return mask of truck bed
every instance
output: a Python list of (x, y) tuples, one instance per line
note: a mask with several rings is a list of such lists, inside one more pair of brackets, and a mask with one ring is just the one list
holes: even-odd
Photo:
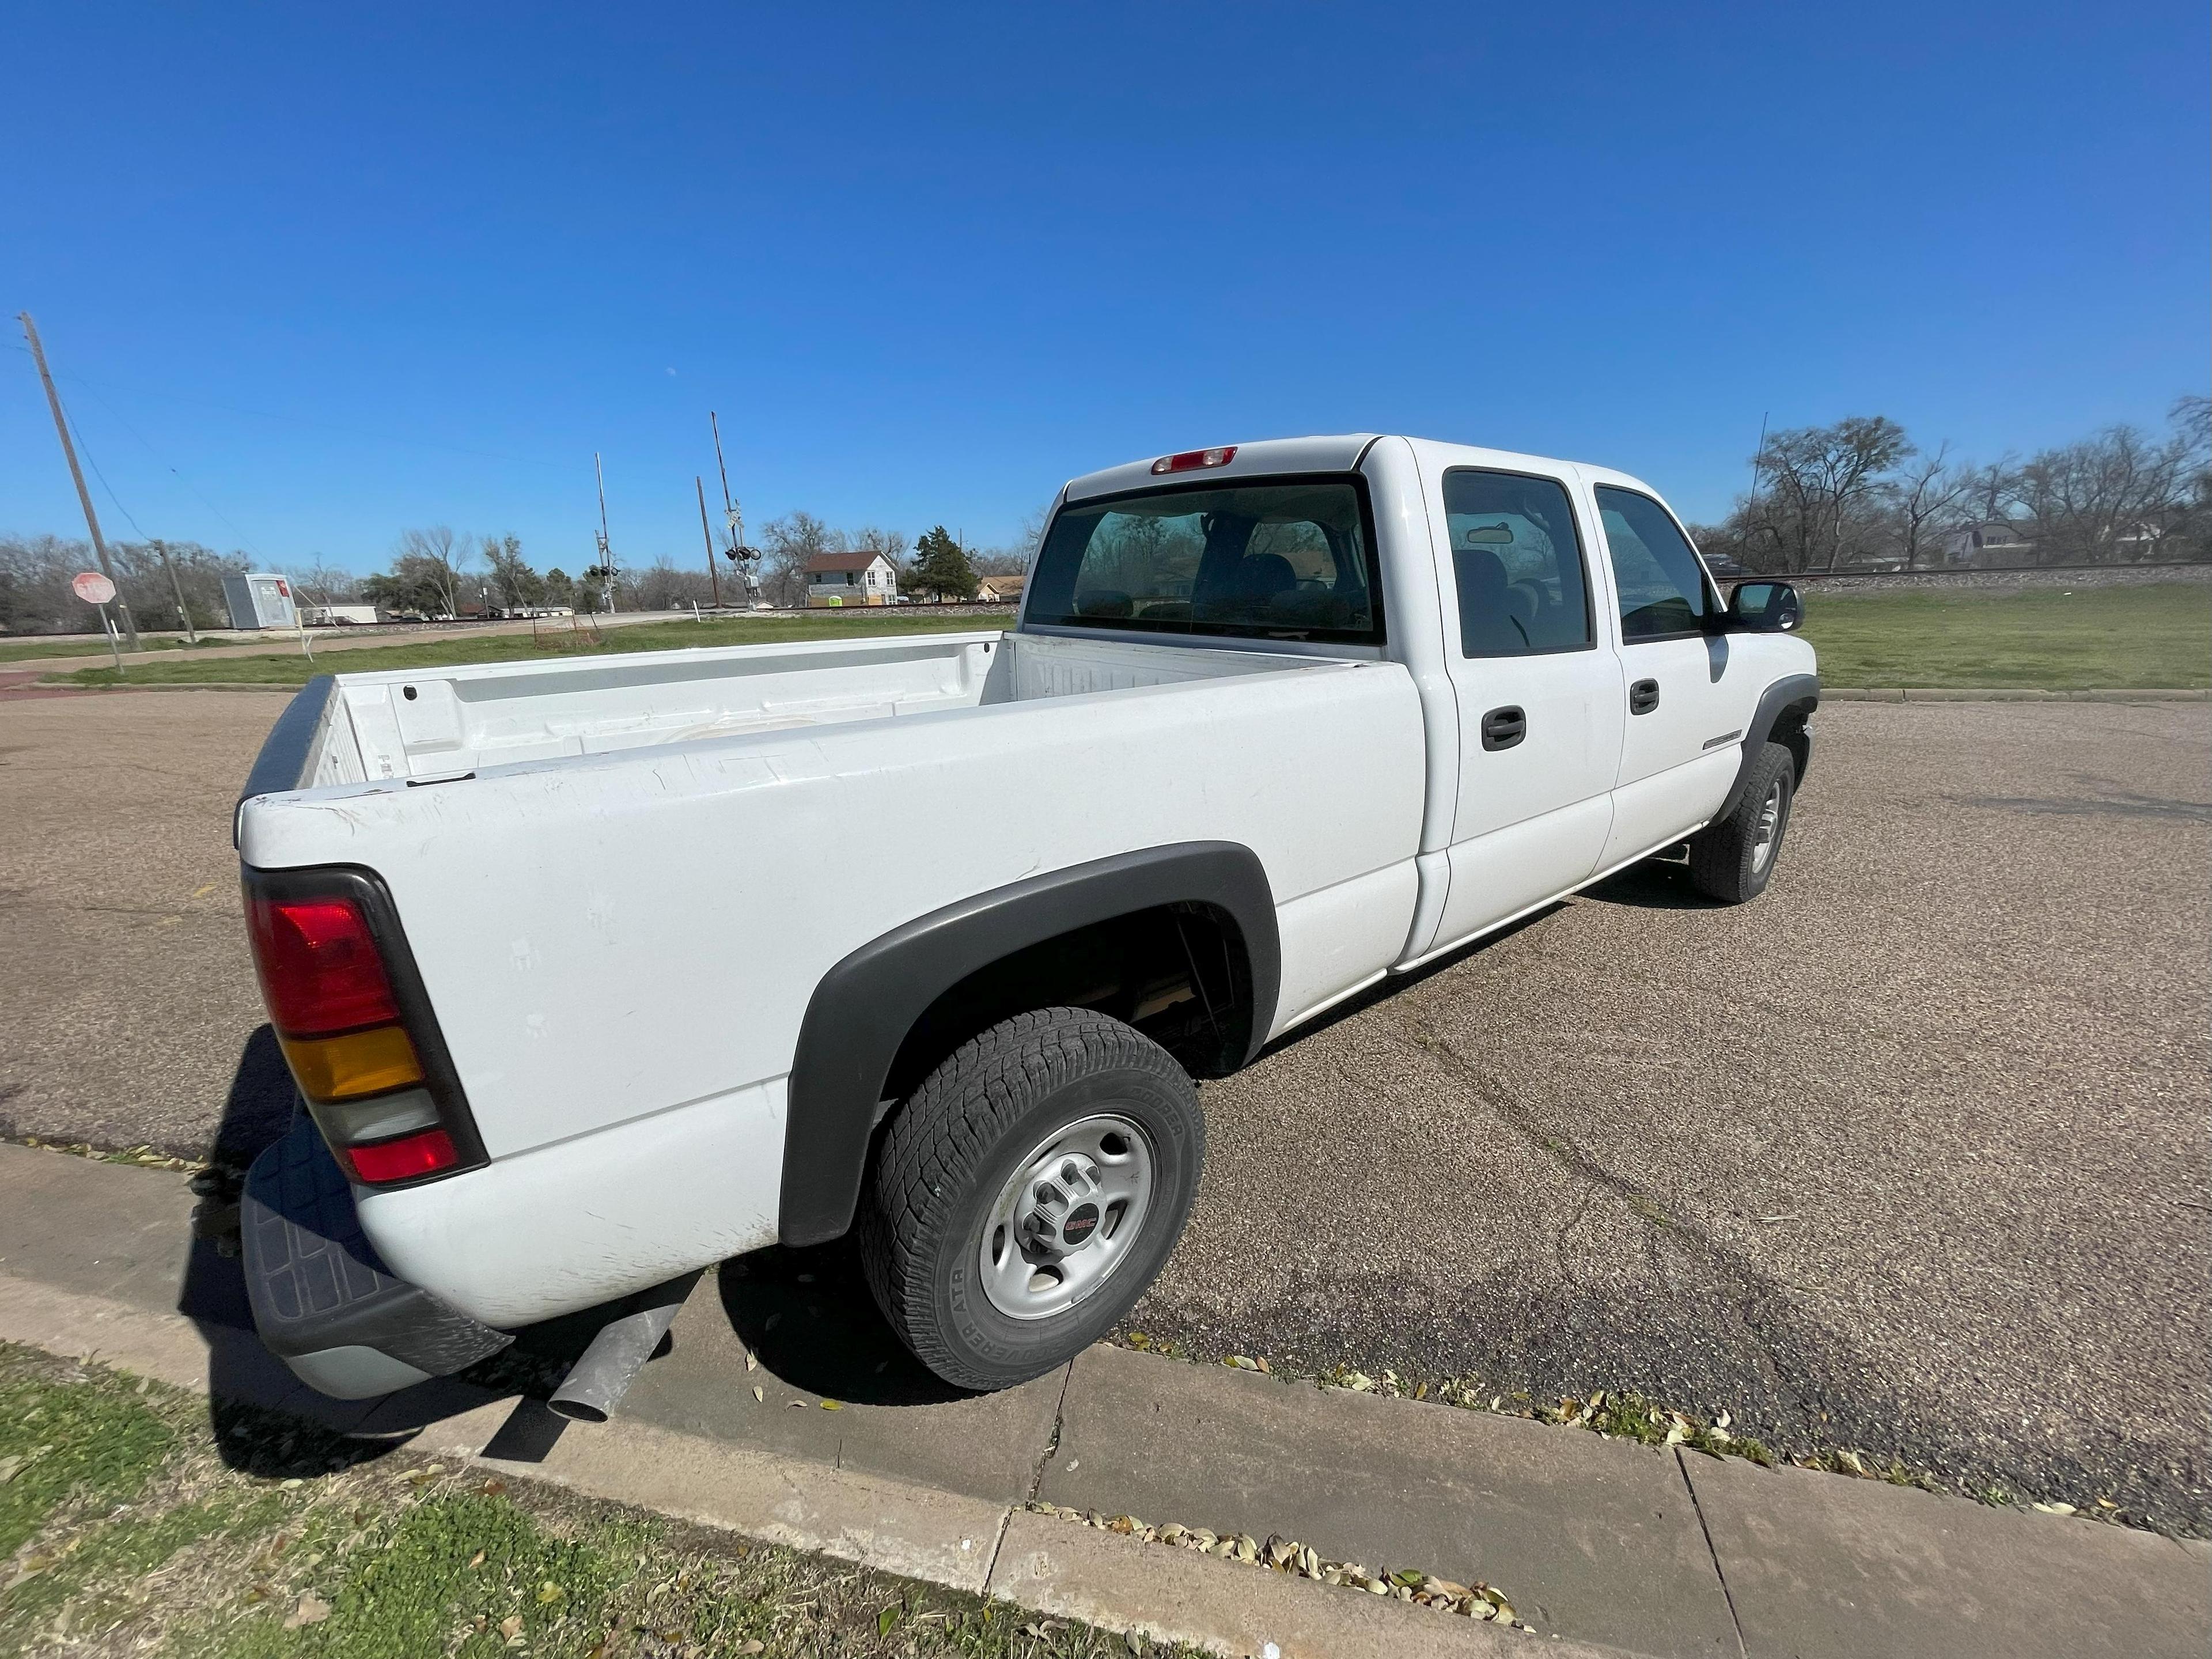
[(372, 871), (386, 884), (491, 1163), (427, 1187), (366, 1194), (362, 1224), (396, 1274), (502, 1329), (603, 1299), (775, 1239), (788, 1076), (811, 990), (840, 959), (913, 920), (1041, 874), (1141, 848), (1226, 842), (1249, 849), (1265, 871), (1279, 932), (1280, 983), (1263, 1029), (1277, 1031), (1370, 979), (1403, 949), (1413, 908), (1426, 754), (1419, 696), (1402, 664), (1252, 650), (977, 633), (340, 676), (305, 691), (274, 731), (237, 811), (241, 860), (258, 870), (343, 866)]
[(499, 767), (852, 721), (884, 719), (1305, 666), (1313, 659), (1230, 650), (1155, 647), (981, 632), (653, 653), (550, 662), (487, 665), (337, 676), (318, 736), (294, 779), (294, 787), (323, 787), (390, 779), (433, 780)]

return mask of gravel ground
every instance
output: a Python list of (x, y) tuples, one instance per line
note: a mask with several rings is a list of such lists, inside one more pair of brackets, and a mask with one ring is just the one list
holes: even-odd
[[(1188, 1235), (1135, 1322), (1204, 1352), (1462, 1376), (1545, 1396), (1629, 1386), (1682, 1407), (1732, 1410), (1739, 1428), (1788, 1443), (1855, 1446), (2038, 1497), (2112, 1499), (2160, 1525), (2212, 1527), (2207, 1462), (2208, 927), (2212, 914), (2212, 708), (2183, 704), (1834, 704), (1819, 715), (1816, 764), (1771, 890), (1740, 911), (1704, 907), (1674, 869), (1634, 872), (1324, 1023), (1205, 1092), (1212, 1157)], [(204, 1148), (233, 1088), (269, 1061), (240, 921), (228, 818), (234, 792), (283, 695), (179, 690), (0, 702), (0, 1132), (191, 1152)]]
[(1770, 892), (1740, 910), (1704, 907), (1678, 870), (1645, 866), (1206, 1086), (1211, 1161), (1188, 1235), (1135, 1322), (1198, 1348), (1453, 1375), (1550, 1397), (1629, 1386), (1681, 1407), (1733, 1410), (1738, 1428), (1792, 1444), (1867, 1449), (2039, 1498), (2113, 1501), (2160, 1524), (2207, 1528), (2208, 878), (2212, 878), (2212, 711), (2190, 705), (1836, 704), (1819, 714), (1814, 766)]

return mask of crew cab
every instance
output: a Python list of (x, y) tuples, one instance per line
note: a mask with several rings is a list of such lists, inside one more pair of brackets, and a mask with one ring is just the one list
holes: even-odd
[[(925, 1364), (956, 1385), (988, 1389), (1042, 1373), (1109, 1330), (1160, 1271), (1191, 1207), (1206, 1143), (1194, 1079), (1228, 1073), (1345, 998), (1431, 961), (1634, 862), (1686, 845), (1690, 880), (1716, 902), (1747, 901), (1767, 885), (1808, 763), (1819, 685), (1794, 590), (1751, 580), (1724, 603), (1675, 516), (1649, 485), (1609, 469), (1401, 436), (1267, 441), (1148, 458), (1075, 479), (1057, 496), (1012, 629), (339, 675), (311, 682), (273, 729), (238, 805), (235, 829), (257, 965), (305, 1111), (250, 1171), (243, 1213), (248, 1285), (263, 1340), (317, 1389), (362, 1397), (468, 1365), (536, 1321), (605, 1307), (611, 1329), (702, 1267), (773, 1243), (816, 1245), (853, 1231), (884, 1316)], [(617, 1356), (604, 1407), (651, 1344)]]

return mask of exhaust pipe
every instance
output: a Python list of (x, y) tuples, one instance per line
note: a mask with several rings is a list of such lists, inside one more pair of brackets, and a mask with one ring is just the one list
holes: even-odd
[(606, 1421), (645, 1363), (652, 1357), (700, 1275), (695, 1271), (635, 1295), (616, 1305), (628, 1309), (603, 1326), (547, 1402), (550, 1411), (569, 1420), (596, 1424)]

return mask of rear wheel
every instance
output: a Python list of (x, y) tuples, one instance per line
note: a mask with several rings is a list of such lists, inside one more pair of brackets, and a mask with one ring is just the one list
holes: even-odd
[(1052, 1008), (1017, 1016), (971, 1039), (926, 1079), (891, 1123), (859, 1217), (862, 1261), (876, 1298), (902, 1340), (935, 1374), (961, 1387), (995, 1389), (1024, 1381), (1066, 1361), (1111, 1328), (1158, 1275), (1188, 1217), (1204, 1157), (1204, 1126), (1192, 1080), (1162, 1048), (1123, 1023), (1085, 1009)]
[(1781, 744), (1765, 744), (1753, 763), (1735, 809), (1726, 817), (1717, 821), (1689, 840), (1690, 870), (1693, 884), (1706, 896), (1725, 903), (1740, 903), (1757, 896), (1768, 884), (1789, 824), (1796, 770), (1790, 751)]

